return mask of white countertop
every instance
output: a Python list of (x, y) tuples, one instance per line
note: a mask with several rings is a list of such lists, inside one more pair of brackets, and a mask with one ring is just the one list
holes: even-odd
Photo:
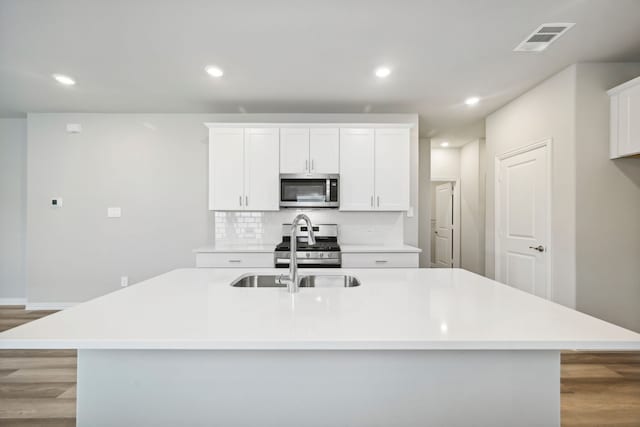
[[(196, 253), (241, 253), (239, 252), (255, 253), (274, 252), (277, 243), (272, 243), (268, 244), (253, 244), (245, 245), (235, 244), (229, 245), (221, 244), (201, 247), (193, 250)], [(340, 244), (341, 252), (346, 253), (378, 253), (382, 252), (389, 253), (420, 253), (422, 249), (412, 246), (403, 244), (393, 245), (364, 245)]]
[(236, 253), (240, 252), (253, 253), (273, 253), (277, 243), (271, 243), (269, 244), (222, 244), (206, 246), (194, 249), (194, 253)]
[(342, 253), (419, 253), (423, 251), (421, 249), (413, 246), (403, 244), (395, 245), (361, 245), (341, 244), (340, 247)]
[[(321, 274), (344, 273), (357, 276), (363, 285), (352, 288), (304, 288), (292, 296), (284, 288), (232, 288), (229, 282), (248, 271), (244, 269), (179, 269), (15, 328), (0, 334), (0, 348), (181, 349), (523, 349), (607, 349), (640, 350), (640, 335), (627, 330), (460, 269), (359, 269), (321, 270)], [(262, 269), (263, 273), (280, 274), (282, 270)]]

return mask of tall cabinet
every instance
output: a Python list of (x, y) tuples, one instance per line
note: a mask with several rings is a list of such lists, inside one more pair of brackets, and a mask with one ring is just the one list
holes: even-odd
[(340, 135), (340, 175), (341, 197), (340, 210), (347, 211), (400, 211), (409, 209), (410, 174), (410, 136), (408, 128), (393, 128), (342, 128)]
[(266, 211), (279, 209), (279, 128), (243, 128), (237, 127), (219, 128), (211, 127), (210, 131), (209, 146), (209, 209), (222, 211), (229, 210), (236, 211), (241, 210)]

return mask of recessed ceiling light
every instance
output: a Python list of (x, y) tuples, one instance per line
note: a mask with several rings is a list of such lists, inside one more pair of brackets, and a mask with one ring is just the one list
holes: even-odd
[(391, 73), (391, 70), (387, 67), (380, 67), (375, 70), (375, 75), (380, 78), (384, 78), (388, 77)]
[(477, 97), (469, 97), (464, 101), (466, 105), (471, 106), (478, 104), (478, 102), (481, 100)]
[(445, 141), (440, 144), (442, 147), (448, 147), (449, 145), (449, 143)]
[(66, 86), (71, 86), (76, 84), (74, 83), (76, 83), (74, 79), (68, 76), (60, 74), (53, 74), (52, 77), (59, 83)]
[(222, 77), (224, 74), (223, 70), (216, 66), (207, 66), (205, 69), (206, 72), (210, 75), (217, 78)]

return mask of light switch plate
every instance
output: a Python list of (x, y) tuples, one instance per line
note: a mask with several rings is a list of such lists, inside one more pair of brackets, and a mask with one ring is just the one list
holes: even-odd
[(413, 217), (414, 215), (414, 210), (412, 206), (411, 205), (407, 211), (407, 217)]
[(81, 124), (73, 123), (69, 123), (66, 125), (66, 129), (68, 133), (79, 133), (82, 131), (82, 127)]
[(121, 208), (119, 207), (108, 207), (107, 212), (107, 217), (112, 218), (117, 218), (121, 217)]

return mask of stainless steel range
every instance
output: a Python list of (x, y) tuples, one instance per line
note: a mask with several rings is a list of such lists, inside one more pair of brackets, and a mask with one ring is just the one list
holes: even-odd
[[(341, 267), (341, 256), (340, 247), (338, 243), (338, 226), (335, 224), (321, 224), (313, 226), (316, 241), (316, 245), (309, 245), (307, 241), (307, 229), (306, 225), (298, 225), (297, 258), (298, 268), (337, 268)], [(276, 246), (274, 255), (276, 268), (288, 268), (290, 257), (290, 234), (291, 224), (283, 224), (283, 241)]]

